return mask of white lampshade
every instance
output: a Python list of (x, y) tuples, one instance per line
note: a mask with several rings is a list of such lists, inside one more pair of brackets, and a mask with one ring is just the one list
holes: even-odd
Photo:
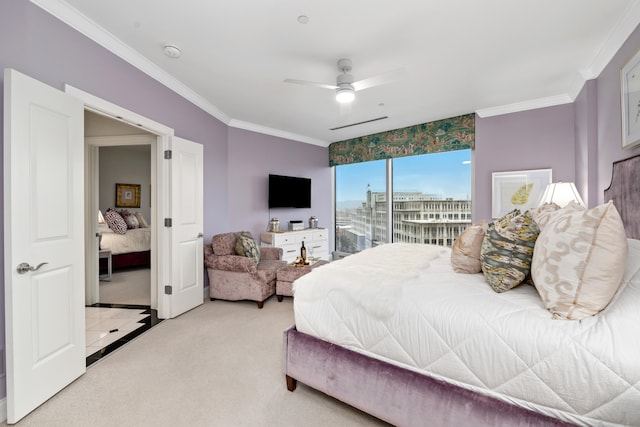
[(101, 211), (99, 209), (98, 214), (98, 222), (99, 224), (103, 224), (105, 223), (105, 219)]
[(539, 206), (540, 206), (546, 203), (554, 203), (562, 207), (563, 207), (574, 201), (585, 207), (584, 202), (577, 190), (574, 183), (557, 182), (548, 184), (540, 199)]

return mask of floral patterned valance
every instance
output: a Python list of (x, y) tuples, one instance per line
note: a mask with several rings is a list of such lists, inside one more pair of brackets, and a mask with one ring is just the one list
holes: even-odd
[(329, 165), (333, 166), (391, 158), (434, 153), (464, 149), (473, 149), (475, 145), (475, 113), (455, 117), (379, 133), (333, 143), (329, 147)]

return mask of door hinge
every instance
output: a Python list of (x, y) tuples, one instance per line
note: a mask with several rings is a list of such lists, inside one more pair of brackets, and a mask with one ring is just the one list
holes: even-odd
[(164, 221), (164, 226), (167, 227), (172, 227), (172, 218), (165, 218)]
[(167, 295), (172, 295), (172, 286), (170, 285), (166, 285), (164, 288), (164, 293)]
[(164, 153), (164, 159), (172, 159), (172, 150), (165, 150)]

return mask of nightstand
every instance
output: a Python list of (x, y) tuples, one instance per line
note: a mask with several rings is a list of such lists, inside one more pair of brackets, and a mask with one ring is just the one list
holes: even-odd
[(102, 250), (99, 250), (99, 259), (107, 258), (107, 274), (105, 274), (99, 275), (99, 280), (104, 281), (109, 281), (111, 280), (112, 270), (112, 254), (110, 249), (106, 249)]

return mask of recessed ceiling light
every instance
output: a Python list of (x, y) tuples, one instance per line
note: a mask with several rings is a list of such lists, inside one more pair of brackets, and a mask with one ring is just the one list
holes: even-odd
[(310, 21), (309, 20), (308, 16), (304, 15), (301, 15), (297, 17), (297, 21), (301, 24), (306, 24)]
[(163, 47), (163, 50), (166, 56), (176, 59), (180, 57), (181, 55), (181, 51), (177, 46), (169, 44), (165, 44)]

